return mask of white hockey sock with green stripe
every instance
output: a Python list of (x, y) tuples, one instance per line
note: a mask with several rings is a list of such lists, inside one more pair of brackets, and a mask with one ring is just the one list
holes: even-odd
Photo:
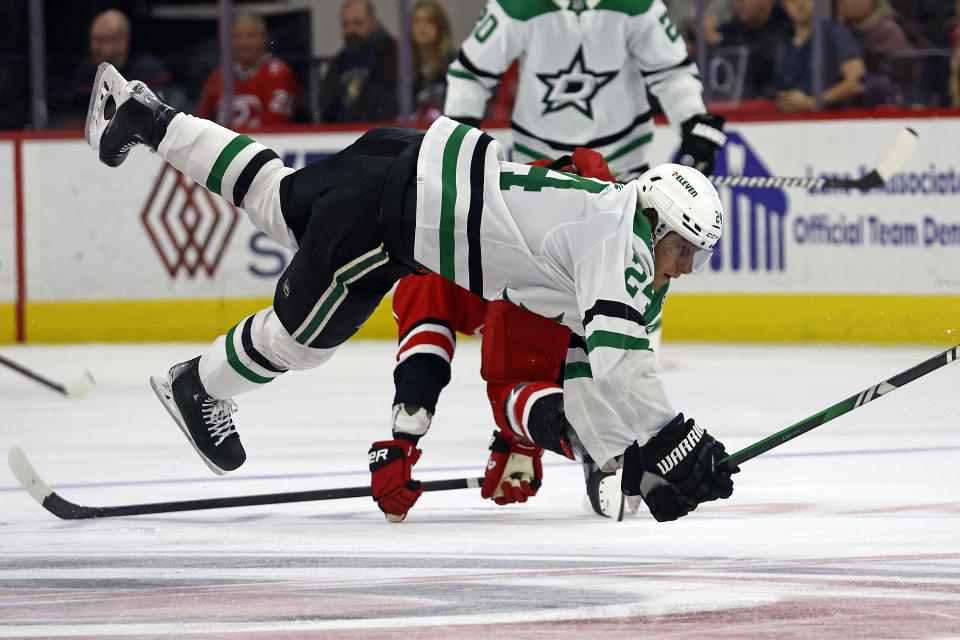
[(219, 336), (201, 356), (199, 367), (200, 379), (209, 394), (217, 399), (226, 399), (268, 383), (288, 370), (307, 370), (322, 364), (330, 358), (336, 349), (312, 348), (299, 343), (284, 328), (271, 307), (246, 318), (228, 331), (226, 335)]
[(254, 226), (285, 247), (295, 249), (297, 245), (282, 215), (279, 197), (279, 181), (294, 170), (284, 166), (275, 152), (245, 135), (238, 134), (213, 122), (182, 113), (175, 116), (168, 126), (166, 134), (158, 147), (158, 153), (175, 168), (192, 180), (204, 186), (246, 212)]

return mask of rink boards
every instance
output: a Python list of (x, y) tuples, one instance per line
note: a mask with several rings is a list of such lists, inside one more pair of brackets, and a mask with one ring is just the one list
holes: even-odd
[[(906, 165), (884, 188), (869, 192), (822, 192), (792, 189), (720, 188), (726, 216), (721, 248), (704, 274), (680, 280), (671, 287), (664, 323), (665, 338), (683, 340), (905, 342), (954, 344), (960, 316), (960, 215), (955, 204), (960, 185), (955, 149), (960, 147), (960, 119), (919, 117), (864, 120), (821, 120), (732, 123), (717, 173), (766, 176), (859, 175), (877, 164), (904, 125), (920, 133), (919, 146)], [(248, 314), (270, 304), (275, 283), (290, 255), (254, 229), (241, 211), (182, 178), (154, 155), (137, 148), (121, 169), (103, 167), (79, 136), (34, 137), (24, 134), (0, 140), (0, 342), (21, 340), (41, 342), (173, 340), (208, 340)], [(319, 133), (302, 130), (256, 136), (295, 168), (324, 157), (353, 141), (360, 132)], [(364, 337), (394, 338), (396, 330), (386, 301), (363, 330)], [(676, 151), (677, 136), (661, 125), (651, 146), (651, 158), (668, 160)], [(492, 131), (509, 148), (509, 131)]]

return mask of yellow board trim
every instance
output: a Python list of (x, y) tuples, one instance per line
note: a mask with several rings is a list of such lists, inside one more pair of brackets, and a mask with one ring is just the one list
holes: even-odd
[[(68, 302), (31, 302), (26, 305), (26, 341), (31, 342), (57, 343), (90, 342), (211, 341), (248, 316), (273, 304), (271, 298), (232, 299)], [(397, 338), (396, 324), (392, 316), (392, 298), (387, 297), (380, 305), (368, 321), (355, 337), (361, 339)], [(15, 332), (11, 331), (9, 339), (0, 334), (7, 341), (14, 340)]]
[(13, 303), (0, 303), (0, 343), (7, 343), (16, 341), (16, 305)]
[[(664, 339), (672, 341), (751, 342), (781, 343), (785, 342), (902, 343), (951, 345), (960, 343), (960, 297), (941, 296), (830, 295), (824, 294), (794, 295), (690, 294), (669, 294), (664, 313)], [(76, 342), (211, 341), (245, 317), (271, 304), (270, 298), (238, 299), (66, 302), (32, 302), (25, 305), (27, 342), (69, 343)], [(392, 299), (387, 296), (357, 335), (357, 339), (397, 339), (397, 327), (392, 315)], [(0, 342), (15, 341), (15, 305), (0, 305)]]
[(689, 295), (671, 293), (667, 299), (664, 312), (663, 339), (674, 341), (749, 342), (779, 343), (783, 342), (898, 343), (954, 345), (960, 343), (960, 297), (944, 296), (915, 296), (826, 294), (790, 295), (703, 294)]

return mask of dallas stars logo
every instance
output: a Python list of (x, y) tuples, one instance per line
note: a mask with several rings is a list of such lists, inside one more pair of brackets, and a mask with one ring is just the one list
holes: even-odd
[(593, 116), (591, 102), (599, 90), (614, 78), (619, 70), (607, 72), (594, 72), (585, 66), (582, 44), (568, 67), (553, 74), (536, 74), (539, 80), (547, 86), (548, 90), (543, 99), (545, 107), (541, 115), (545, 115), (569, 107), (573, 107), (592, 120)]

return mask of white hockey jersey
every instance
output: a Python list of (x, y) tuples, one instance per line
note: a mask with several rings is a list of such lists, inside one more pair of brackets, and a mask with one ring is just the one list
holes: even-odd
[(677, 127), (691, 116), (706, 112), (697, 67), (687, 56), (685, 45), (661, 0), (490, 0), (472, 34), (463, 42), (457, 59), (448, 68), (448, 86), (444, 114), (481, 119), (488, 98), (514, 59), (519, 59), (519, 79), (512, 117), (515, 161), (524, 162), (540, 158), (556, 159), (580, 145), (602, 152), (614, 173), (633, 170), (648, 162), (647, 147), (654, 134), (648, 92), (656, 96), (671, 124)]
[(419, 263), (487, 300), (505, 299), (570, 327), (578, 345), (568, 351), (565, 368), (564, 397), (565, 413), (591, 456), (601, 464), (620, 454), (637, 439), (642, 445), (677, 413), (667, 400), (647, 334), (647, 325), (659, 314), (666, 288), (654, 293), (651, 230), (646, 218), (637, 211), (636, 183), (616, 184), (506, 161), (501, 145), (484, 132), (441, 116), (426, 132), (418, 158), (416, 224), (414, 255)]

